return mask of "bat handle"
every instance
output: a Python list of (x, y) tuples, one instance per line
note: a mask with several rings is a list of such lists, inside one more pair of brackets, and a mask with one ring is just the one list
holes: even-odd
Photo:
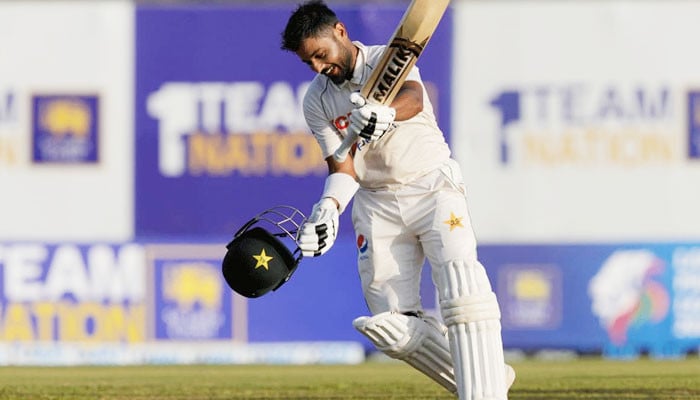
[(358, 136), (352, 133), (348, 133), (348, 134), (344, 139), (339, 147), (332, 156), (338, 162), (344, 162), (349, 152), (353, 145), (356, 141)]

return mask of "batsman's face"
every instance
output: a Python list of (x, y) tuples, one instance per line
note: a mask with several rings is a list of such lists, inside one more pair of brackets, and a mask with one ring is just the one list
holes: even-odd
[(347, 33), (343, 25), (338, 23), (335, 28), (324, 31), (319, 36), (306, 38), (302, 41), (299, 49), (296, 53), (301, 60), (317, 73), (324, 74), (336, 84), (341, 84), (345, 81), (351, 79), (353, 74), (355, 53), (354, 52), (354, 46), (347, 37)]

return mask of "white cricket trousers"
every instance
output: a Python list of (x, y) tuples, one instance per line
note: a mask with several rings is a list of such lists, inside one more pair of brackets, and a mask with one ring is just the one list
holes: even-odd
[(358, 250), (358, 265), (364, 296), (372, 315), (388, 311), (405, 312), (422, 310), (420, 295), (421, 270), (426, 257), (433, 267), (458, 259), (466, 260), (476, 258), (476, 243), (469, 216), (463, 179), (459, 166), (454, 160), (449, 160), (440, 168), (396, 189), (386, 190), (372, 190), (360, 189), (355, 196), (352, 212), (352, 219), (356, 234)]

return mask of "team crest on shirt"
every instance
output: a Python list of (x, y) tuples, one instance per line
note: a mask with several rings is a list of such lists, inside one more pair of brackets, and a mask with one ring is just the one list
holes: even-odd
[(450, 212), (450, 218), (447, 220), (442, 222), (449, 226), (450, 231), (452, 231), (456, 228), (459, 227), (464, 228), (464, 225), (462, 224), (463, 216), (459, 216), (459, 217), (454, 214), (454, 212)]

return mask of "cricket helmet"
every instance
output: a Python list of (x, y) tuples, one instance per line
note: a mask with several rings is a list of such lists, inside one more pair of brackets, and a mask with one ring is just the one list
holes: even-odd
[(242, 226), (234, 236), (233, 240), (226, 246), (227, 252), (222, 263), (222, 273), (227, 283), (234, 291), (243, 296), (251, 298), (255, 298), (277, 289), (288, 280), (296, 269), (303, 256), (295, 240), (296, 235), (305, 218), (304, 214), (294, 207), (281, 205), (268, 209), (257, 215)]

